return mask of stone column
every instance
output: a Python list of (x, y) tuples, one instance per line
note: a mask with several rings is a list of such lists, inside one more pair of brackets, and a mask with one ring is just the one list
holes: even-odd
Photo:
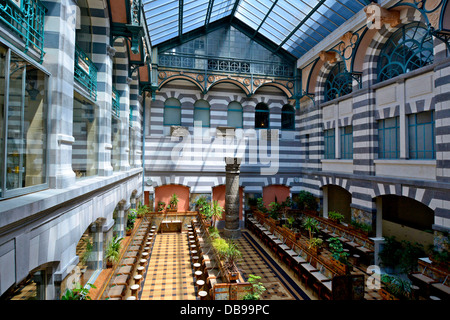
[(224, 237), (231, 239), (236, 239), (240, 238), (241, 234), (239, 218), (239, 176), (240, 170), (241, 158), (225, 157), (226, 167), (226, 182), (225, 205), (225, 220)]

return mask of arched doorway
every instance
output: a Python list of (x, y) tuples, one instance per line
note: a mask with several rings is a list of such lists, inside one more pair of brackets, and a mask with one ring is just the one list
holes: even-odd
[(421, 244), (426, 248), (428, 245), (433, 244), (434, 238), (432, 230), (432, 226), (434, 223), (434, 211), (423, 203), (408, 197), (393, 195), (385, 195), (377, 197), (377, 216), (382, 218), (382, 237), (389, 237), (395, 236), (398, 241), (404, 240)]
[(328, 185), (323, 187), (324, 195), (324, 206), (323, 204), (324, 211), (324, 215), (329, 213), (333, 211), (341, 213), (344, 217), (343, 222), (350, 223), (351, 221), (351, 208), (350, 206), (352, 201), (352, 197), (350, 192), (343, 188), (339, 186), (335, 185)]

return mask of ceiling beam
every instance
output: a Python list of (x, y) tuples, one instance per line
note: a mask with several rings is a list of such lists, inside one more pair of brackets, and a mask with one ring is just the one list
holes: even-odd
[(284, 45), (291, 36), (295, 34), (295, 33), (300, 27), (304, 25), (307, 20), (314, 14), (325, 1), (326, 0), (320, 0), (319, 2), (297, 26), (297, 27), (293, 29), (289, 35), (281, 42), (276, 50), (277, 51)]
[(275, 0), (265, 16), (262, 20), (257, 29), (256, 29), (254, 34), (252, 38), (254, 38), (259, 31), (259, 30), (264, 23), (267, 18), (272, 11), (276, 5), (278, 1), (279, 0)]
[(206, 30), (208, 29), (210, 21), (212, 10), (212, 9), (214, 5), (214, 0), (209, 0), (209, 1), (206, 17), (205, 22), (205, 26)]
[(182, 37), (183, 31), (183, 10), (184, 0), (179, 0), (179, 16), (178, 29), (179, 37)]

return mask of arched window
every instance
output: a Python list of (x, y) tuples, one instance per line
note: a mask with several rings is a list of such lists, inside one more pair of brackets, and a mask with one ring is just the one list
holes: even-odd
[(164, 114), (164, 125), (169, 126), (180, 126), (181, 124), (181, 105), (180, 101), (174, 98), (169, 98), (165, 101)]
[(209, 103), (205, 100), (199, 100), (195, 102), (194, 107), (194, 125), (196, 121), (201, 121), (201, 126), (204, 127), (209, 127), (210, 125), (210, 107)]
[(422, 23), (414, 22), (402, 27), (393, 34), (389, 38), (384, 45), (379, 55), (378, 68), (378, 81), (383, 81), (414, 70), (430, 64), (434, 62), (433, 49), (433, 39), (427, 28)]
[(239, 103), (235, 101), (229, 103), (228, 107), (227, 120), (227, 126), (237, 128), (243, 128), (243, 112), (242, 105)]
[(270, 124), (269, 121), (269, 116), (270, 114), (268, 106), (264, 103), (259, 103), (256, 105), (255, 112), (255, 128), (266, 129), (268, 129)]
[(295, 128), (295, 110), (293, 106), (288, 104), (287, 104), (283, 106), (282, 111), (282, 117), (281, 128), (285, 130), (294, 130)]
[(325, 102), (330, 101), (339, 97), (343, 96), (352, 92), (353, 81), (354, 79), (360, 82), (356, 75), (352, 73), (347, 71), (344, 62), (340, 61), (332, 68), (327, 78), (325, 85), (325, 92), (324, 94), (325, 98)]

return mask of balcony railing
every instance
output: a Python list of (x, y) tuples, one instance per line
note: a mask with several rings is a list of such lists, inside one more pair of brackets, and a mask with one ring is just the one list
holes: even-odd
[(86, 89), (90, 97), (96, 102), (97, 96), (97, 68), (87, 55), (82, 51), (80, 47), (76, 45), (75, 48), (75, 57), (74, 62), (75, 66), (74, 73), (75, 80), (85, 89)]
[(27, 52), (29, 48), (32, 48), (40, 53), (40, 62), (42, 62), (44, 54), (44, 21), (46, 8), (44, 6), (39, 0), (0, 0), (0, 21), (7, 25), (10, 28), (24, 41), (24, 52)]
[(166, 54), (164, 53), (159, 55), (159, 67), (180, 68), (203, 70), (206, 72), (213, 72), (239, 74), (267, 75), (277, 77), (285, 77), (290, 78), (294, 76), (294, 70), (293, 65), (289, 65), (280, 63), (265, 62), (259, 61), (239, 61), (232, 59), (204, 57), (179, 54)]

